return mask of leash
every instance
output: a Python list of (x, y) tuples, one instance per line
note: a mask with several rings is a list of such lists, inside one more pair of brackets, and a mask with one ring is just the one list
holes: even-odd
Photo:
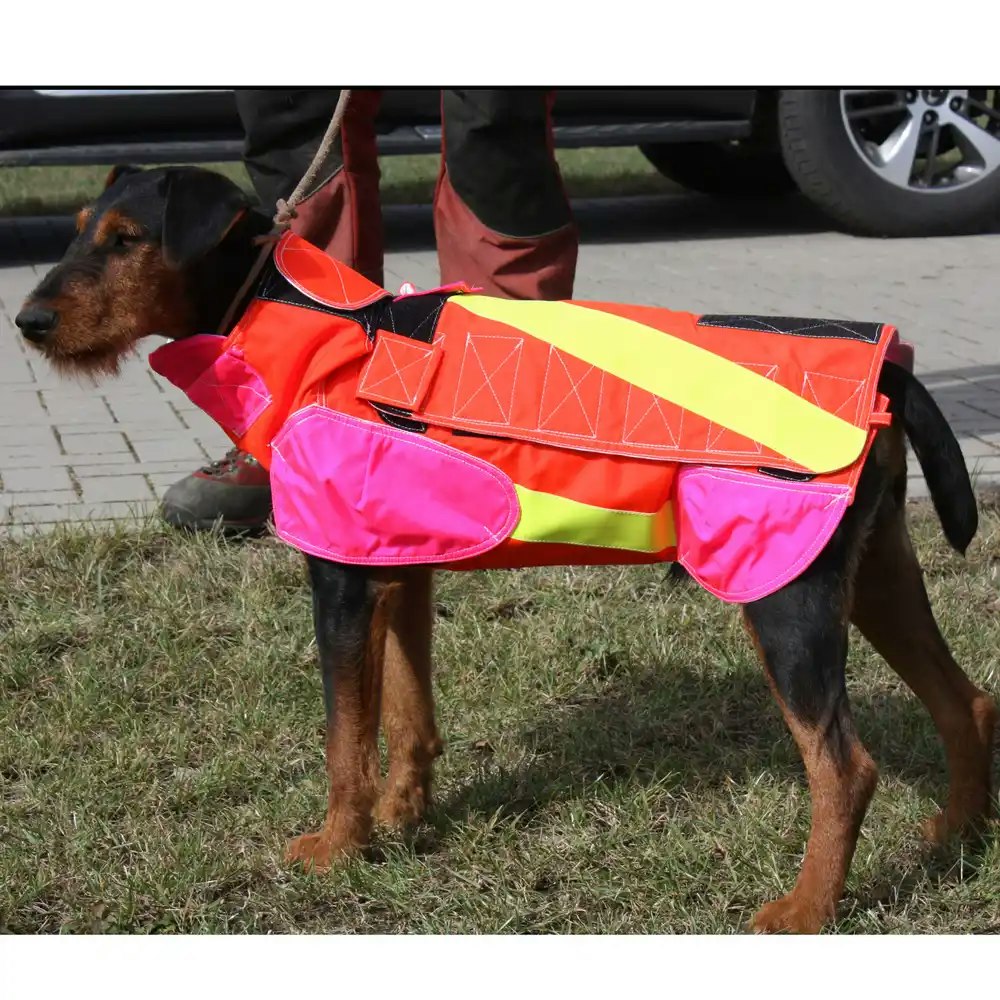
[(218, 333), (224, 336), (228, 331), (237, 309), (259, 276), (271, 254), (274, 244), (291, 225), (293, 219), (297, 216), (296, 207), (304, 198), (311, 188), (328, 158), (345, 116), (351, 93), (351, 89), (342, 89), (330, 122), (308, 168), (288, 199), (277, 199), (272, 231), (266, 235), (255, 238), (254, 242), (260, 245), (261, 249), (248, 275), (231, 302), (219, 326)]

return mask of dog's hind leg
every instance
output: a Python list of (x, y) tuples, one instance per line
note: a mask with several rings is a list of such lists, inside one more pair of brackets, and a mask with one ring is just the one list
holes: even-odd
[(991, 752), (997, 713), (994, 701), (967, 678), (952, 656), (934, 618), (905, 522), (900, 488), (894, 496), (886, 496), (858, 571), (852, 621), (926, 706), (945, 746), (951, 784), (945, 809), (924, 823), (923, 834), (934, 843), (941, 843), (953, 835), (973, 830), (991, 814)]
[(382, 585), (373, 580), (366, 569), (333, 563), (310, 555), (308, 561), (313, 590), (313, 606), (326, 706), (326, 753), (328, 784), (328, 807), (324, 826), (316, 833), (299, 836), (288, 845), (288, 858), (319, 870), (326, 869), (338, 855), (354, 853), (368, 843), (379, 770), (377, 738), (386, 624), (386, 606), (392, 597), (392, 585)]
[(833, 918), (855, 847), (858, 833), (877, 780), (877, 769), (854, 731), (844, 679), (848, 637), (848, 586), (852, 548), (856, 543), (856, 532), (850, 532), (846, 519), (826, 548), (806, 573), (771, 596), (745, 606), (745, 617), (763, 662), (772, 689), (800, 751), (806, 769), (812, 805), (811, 829), (803, 865), (793, 890), (785, 896), (764, 906), (751, 922), (754, 930), (814, 933)]
[(432, 595), (432, 570), (421, 567), (392, 572), (396, 587), (388, 614), (382, 699), (382, 720), (388, 745), (389, 759), (388, 774), (375, 809), (375, 819), (388, 826), (403, 826), (419, 822), (429, 801), (433, 760), (440, 754), (442, 747), (435, 724), (431, 675)]

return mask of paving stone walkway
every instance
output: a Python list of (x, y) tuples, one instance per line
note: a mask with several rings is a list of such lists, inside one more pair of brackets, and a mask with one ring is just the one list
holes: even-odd
[[(917, 371), (952, 423), (978, 484), (1000, 483), (1000, 235), (926, 240), (872, 240), (836, 233), (807, 205), (797, 200), (736, 210), (693, 195), (583, 202), (576, 206), (583, 238), (575, 296), (584, 299), (648, 302), (696, 312), (748, 312), (890, 321), (917, 346)], [(150, 372), (143, 357), (158, 344), (149, 343), (114, 382), (65, 381), (24, 345), (12, 321), (25, 295), (62, 252), (72, 228), (66, 219), (0, 220), (0, 534), (73, 520), (128, 518), (153, 510), (167, 485), (227, 450), (228, 441), (212, 420), (191, 405), (181, 393)], [(425, 288), (438, 283), (430, 213), (426, 207), (387, 209), (387, 282), (392, 288), (407, 280)], [(911, 462), (911, 494), (926, 492), (918, 467)]]

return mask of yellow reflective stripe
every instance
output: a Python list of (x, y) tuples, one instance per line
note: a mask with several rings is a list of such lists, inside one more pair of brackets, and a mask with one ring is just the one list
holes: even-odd
[(843, 468), (858, 459), (866, 440), (865, 431), (811, 403), (795, 393), (757, 373), (688, 342), (628, 318), (566, 302), (504, 300), (480, 295), (453, 296), (450, 303), (478, 316), (513, 326), (575, 357), (763, 445), (818, 474)]
[(597, 547), (607, 547), (641, 552), (658, 553), (676, 543), (672, 511), (669, 502), (657, 513), (644, 513), (614, 510), (572, 500), (562, 496), (534, 490), (514, 484), (521, 508), (521, 518), (511, 537), (525, 542), (549, 542)]

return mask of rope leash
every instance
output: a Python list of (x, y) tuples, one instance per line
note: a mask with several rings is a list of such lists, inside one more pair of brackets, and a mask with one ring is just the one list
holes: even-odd
[(287, 201), (280, 199), (276, 202), (276, 212), (272, 220), (279, 232), (287, 228), (296, 215), (295, 208), (315, 181), (329, 154), (343, 121), (351, 93), (350, 89), (342, 89), (330, 123), (308, 169)]
[(254, 243), (260, 245), (261, 249), (247, 277), (235, 295), (218, 328), (218, 334), (225, 335), (228, 331), (236, 311), (250, 289), (255, 283), (271, 254), (274, 244), (289, 227), (296, 216), (296, 207), (311, 189), (328, 157), (342, 125), (351, 93), (351, 89), (342, 89), (330, 122), (308, 168), (288, 199), (277, 199), (272, 232), (254, 239)]

